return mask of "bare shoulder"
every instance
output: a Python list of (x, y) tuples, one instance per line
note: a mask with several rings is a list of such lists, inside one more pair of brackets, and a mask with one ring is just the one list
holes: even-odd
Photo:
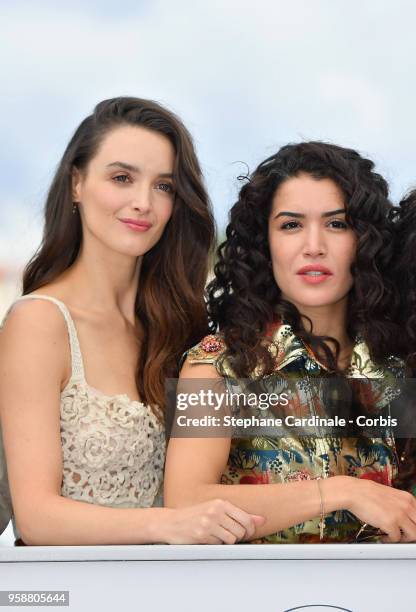
[(67, 377), (70, 364), (70, 354), (67, 329), (65, 319), (57, 306), (51, 302), (44, 300), (34, 299), (18, 301), (14, 304), (9, 313), (0, 332), (0, 365), (8, 371), (15, 363), (24, 369), (29, 366), (31, 371), (35, 372), (39, 366), (63, 380)]
[(57, 306), (51, 302), (45, 300), (35, 299), (16, 301), (18, 302), (14, 303), (5, 321), (0, 334), (0, 338), (7, 341), (10, 338), (17, 339), (15, 338), (24, 337), (28, 340), (41, 333), (44, 338), (53, 338), (57, 339), (61, 337), (64, 340), (67, 333), (65, 319)]

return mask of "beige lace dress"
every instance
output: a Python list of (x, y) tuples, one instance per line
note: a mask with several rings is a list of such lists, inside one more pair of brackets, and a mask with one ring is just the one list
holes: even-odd
[[(89, 385), (85, 378), (83, 361), (75, 325), (65, 304), (49, 296), (36, 294), (19, 297), (17, 301), (32, 299), (47, 300), (57, 305), (64, 317), (67, 325), (71, 352), (72, 372), (70, 380), (61, 393), (60, 410), (60, 425), (63, 465), (61, 492), (63, 496), (80, 501), (118, 508), (142, 508), (162, 505), (162, 486), (165, 455), (165, 429), (153, 413), (150, 407), (123, 394), (112, 396), (106, 395)], [(8, 490), (3, 450), (0, 435), (0, 467), (3, 461), (3, 467), (0, 471), (0, 492)], [(7, 496), (3, 494), (3, 521), (7, 512)], [(14, 303), (3, 319), (3, 324)], [(9, 501), (9, 514), (13, 513)]]

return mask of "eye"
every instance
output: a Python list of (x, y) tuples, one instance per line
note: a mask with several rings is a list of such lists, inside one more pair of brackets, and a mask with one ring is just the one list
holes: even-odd
[(159, 183), (157, 187), (158, 187), (158, 189), (167, 193), (172, 194), (174, 193), (174, 189), (171, 183)]
[(332, 227), (335, 229), (348, 229), (348, 224), (344, 221), (337, 219), (333, 219), (335, 220), (331, 220), (328, 224), (328, 226)]
[(300, 226), (299, 222), (295, 221), (289, 221), (291, 222), (287, 222), (281, 225), (281, 229), (284, 230), (290, 230), (298, 228)]
[(130, 182), (130, 176), (127, 174), (121, 174), (114, 177), (113, 178), (113, 179), (115, 182), (124, 183)]

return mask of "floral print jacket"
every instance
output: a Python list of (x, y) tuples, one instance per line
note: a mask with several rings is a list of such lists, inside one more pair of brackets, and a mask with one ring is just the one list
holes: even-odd
[[(337, 475), (346, 475), (390, 485), (397, 473), (398, 460), (392, 435), (376, 438), (364, 436), (344, 437), (338, 435), (322, 436), (317, 431), (314, 436), (284, 437), (257, 436), (232, 439), (229, 458), (221, 480), (222, 484), (254, 484), (283, 483), (329, 477)], [(276, 371), (288, 376), (298, 376), (318, 377), (325, 374), (325, 368), (316, 358), (308, 346), (294, 334), (289, 324), (277, 324), (271, 334), (272, 345), (276, 358)], [(366, 343), (358, 340), (354, 347), (347, 376), (353, 378), (382, 379), (387, 376), (400, 377), (403, 370), (401, 361), (392, 357), (384, 367), (378, 367), (371, 361)], [(325, 515), (324, 542), (355, 542), (363, 524), (347, 510), (339, 510)], [(223, 355), (225, 346), (220, 336), (208, 336), (188, 352), (188, 363), (212, 363), (223, 376), (233, 377), (232, 369)], [(302, 523), (285, 529), (256, 541), (253, 543), (320, 543), (320, 516)], [(366, 541), (376, 542), (380, 539), (375, 529), (366, 532)], [(310, 405), (316, 398), (306, 396), (300, 400)]]

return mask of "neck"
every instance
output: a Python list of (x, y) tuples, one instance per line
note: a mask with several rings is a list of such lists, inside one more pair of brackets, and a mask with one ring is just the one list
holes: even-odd
[[(347, 319), (347, 298), (345, 298), (334, 304), (316, 307), (300, 305), (296, 305), (301, 315), (309, 318), (312, 322), (312, 331), (314, 335), (321, 336), (327, 336), (333, 338), (339, 342), (341, 352), (347, 351), (351, 348), (352, 342), (347, 333), (346, 325)], [(309, 330), (309, 324), (307, 320), (303, 319), (304, 324), (306, 329)]]
[(102, 245), (89, 241), (83, 243), (79, 254), (75, 262), (65, 274), (65, 280), (67, 285), (71, 290), (73, 305), (101, 314), (119, 312), (134, 325), (135, 321), (135, 305), (138, 287), (140, 269), (142, 257), (127, 256), (110, 250)]

